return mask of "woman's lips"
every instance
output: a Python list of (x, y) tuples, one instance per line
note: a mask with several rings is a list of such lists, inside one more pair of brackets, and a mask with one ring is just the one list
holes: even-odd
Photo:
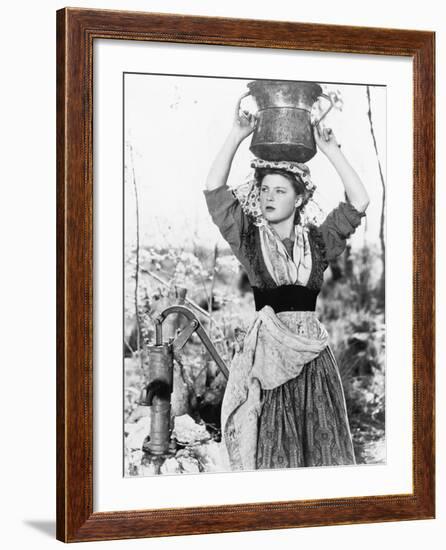
[(267, 206), (266, 209), (266, 211), (271, 211), (275, 209), (275, 207), (269, 206)]

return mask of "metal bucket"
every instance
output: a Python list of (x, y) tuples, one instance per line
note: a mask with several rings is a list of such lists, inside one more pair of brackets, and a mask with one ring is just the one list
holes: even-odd
[[(247, 85), (257, 105), (257, 124), (253, 134), (250, 149), (255, 156), (264, 160), (305, 162), (311, 159), (316, 153), (316, 145), (313, 133), (313, 126), (318, 125), (334, 106), (332, 98), (323, 93), (320, 85), (316, 83), (297, 81), (265, 81), (252, 81)], [(330, 105), (317, 121), (311, 121), (311, 113), (313, 105), (320, 96), (330, 101)]]

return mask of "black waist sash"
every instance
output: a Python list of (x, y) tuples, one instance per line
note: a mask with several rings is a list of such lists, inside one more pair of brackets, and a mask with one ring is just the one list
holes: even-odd
[(255, 303), (256, 312), (260, 310), (266, 305), (271, 306), (276, 313), (284, 311), (315, 311), (318, 291), (312, 290), (307, 287), (299, 285), (282, 285), (274, 288), (266, 288), (252, 287)]

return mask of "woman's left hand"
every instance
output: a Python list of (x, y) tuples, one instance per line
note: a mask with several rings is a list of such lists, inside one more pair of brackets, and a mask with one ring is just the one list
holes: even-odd
[(315, 141), (319, 150), (321, 151), (329, 158), (339, 153), (340, 147), (333, 132), (330, 128), (321, 128), (319, 124), (314, 127), (314, 135)]

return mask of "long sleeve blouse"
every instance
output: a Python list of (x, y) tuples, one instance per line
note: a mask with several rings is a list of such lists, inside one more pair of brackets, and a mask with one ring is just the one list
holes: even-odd
[[(251, 285), (261, 287), (272, 287), (276, 284), (272, 280), (264, 263), (261, 252), (258, 229), (252, 221), (244, 212), (238, 200), (226, 184), (215, 189), (203, 191), (209, 212), (213, 221), (237, 258), (246, 270)], [(364, 212), (359, 212), (350, 202), (340, 202), (327, 216), (325, 220), (318, 226), (310, 226), (310, 244), (312, 252), (313, 267), (307, 286), (319, 290), (323, 281), (323, 273), (329, 262), (339, 256), (345, 249), (347, 240), (361, 223)]]

